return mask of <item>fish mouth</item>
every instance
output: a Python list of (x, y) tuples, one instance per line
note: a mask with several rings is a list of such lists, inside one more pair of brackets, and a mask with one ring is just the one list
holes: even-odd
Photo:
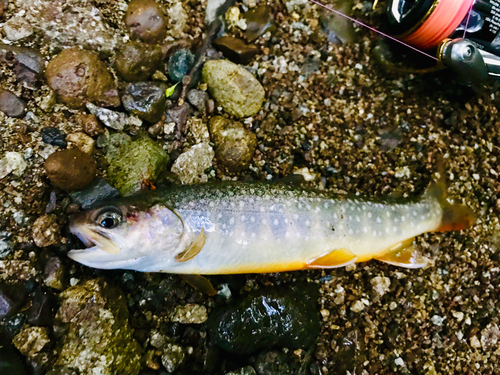
[(115, 255), (120, 252), (121, 248), (115, 244), (109, 235), (98, 229), (93, 229), (83, 225), (70, 225), (70, 229), (71, 233), (75, 234), (86, 247), (87, 245), (87, 249), (75, 250), (70, 251), (70, 253), (73, 251), (89, 251), (93, 249), (95, 250), (99, 249), (110, 254)]

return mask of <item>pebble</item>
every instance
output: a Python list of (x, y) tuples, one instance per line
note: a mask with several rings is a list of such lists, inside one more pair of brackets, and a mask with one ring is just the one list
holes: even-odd
[(159, 67), (163, 56), (161, 48), (158, 46), (154, 46), (134, 41), (130, 41), (119, 50), (116, 57), (115, 67), (117, 72), (125, 81), (132, 82), (146, 81), (152, 76)]
[(43, 274), (44, 282), (46, 286), (54, 289), (60, 291), (64, 290), (67, 283), (67, 275), (66, 268), (59, 257), (53, 256), (48, 258), (44, 268)]
[(34, 241), (36, 246), (43, 248), (56, 244), (59, 240), (60, 231), (60, 227), (57, 221), (57, 216), (50, 214), (48, 215), (43, 215), (36, 219), (32, 227), (32, 237)]
[(188, 102), (192, 105), (199, 111), (203, 113), (207, 112), (207, 104), (209, 97), (207, 92), (202, 90), (194, 89), (188, 91), (186, 98)]
[(26, 104), (24, 101), (11, 92), (7, 90), (0, 90), (0, 111), (4, 113), (8, 116), (16, 118), (21, 118), (25, 116), (27, 111)]
[(247, 117), (257, 114), (261, 108), (265, 98), (265, 93), (264, 89), (258, 80), (249, 72), (243, 67), (226, 60), (211, 60), (206, 62), (203, 68), (202, 73), (203, 80), (208, 84), (209, 92), (217, 101), (220, 106), (229, 114), (239, 118)]
[(0, 338), (1, 345), (0, 346), (0, 373), (8, 375), (27, 375), (24, 367), (24, 361), (19, 352), (15, 349), (10, 340), (6, 337), (2, 335)]
[(208, 318), (207, 310), (205, 306), (201, 305), (193, 304), (187, 304), (183, 306), (176, 306), (171, 316), (171, 322), (177, 322), (183, 324), (201, 324), (205, 322)]
[(46, 375), (79, 375), (79, 373), (75, 370), (74, 370), (69, 366), (56, 366), (56, 367), (47, 372)]
[(98, 203), (106, 200), (115, 198), (119, 196), (120, 192), (109, 184), (104, 179), (100, 178), (96, 178), (89, 186), (82, 190), (75, 192), (70, 193), (71, 201), (80, 205), (83, 209), (87, 209)]
[(43, 142), (50, 145), (62, 147), (66, 147), (67, 144), (66, 139), (66, 135), (60, 130), (54, 127), (46, 127), (41, 130), (41, 134)]
[(33, 29), (31, 25), (24, 18), (20, 17), (11, 17), (3, 26), (2, 30), (6, 38), (10, 41), (15, 42), (30, 37), (33, 33)]
[(33, 298), (32, 305), (29, 311), (27, 318), (27, 322), (32, 325), (43, 326), (47, 326), (52, 324), (52, 308), (50, 294), (46, 291), (40, 287), (35, 289), (35, 293)]
[(167, 372), (172, 373), (181, 365), (184, 360), (186, 355), (185, 350), (182, 346), (172, 343), (168, 343), (165, 347), (162, 354), (161, 359), (163, 365)]
[(78, 190), (83, 188), (90, 184), (94, 178), (96, 173), (96, 164), (92, 157), (77, 149), (68, 149), (52, 153), (45, 161), (45, 167), (47, 175), (53, 186), (66, 191)]
[(32, 89), (36, 89), (45, 69), (45, 65), (44, 60), (39, 51), (31, 48), (17, 47), (0, 44), (0, 61), (5, 63), (9, 66), (12, 66), (17, 80), (23, 83), (24, 86)]
[(224, 54), (224, 56), (233, 62), (246, 65), (260, 52), (259, 48), (255, 45), (246, 43), (242, 40), (237, 38), (227, 36), (223, 36), (215, 39), (214, 44), (215, 47)]
[(127, 111), (135, 115), (145, 121), (152, 123), (158, 122), (161, 118), (166, 108), (166, 97), (165, 92), (168, 87), (165, 83), (143, 82), (128, 84), (122, 96), (122, 101), (123, 105)]
[(291, 375), (295, 373), (290, 367), (288, 363), (289, 361), (284, 353), (276, 351), (272, 351), (259, 354), (256, 359), (254, 364), (255, 370), (258, 375)]
[(6, 152), (4, 157), (0, 161), (0, 179), (2, 179), (11, 173), (18, 177), (22, 176), (24, 172), (27, 167), (27, 164), (24, 159), (22, 154), (18, 152)]
[(66, 139), (69, 148), (76, 148), (85, 153), (91, 155), (94, 151), (95, 145), (95, 141), (91, 137), (86, 134), (82, 132), (77, 132), (66, 135)]
[(125, 23), (129, 28), (133, 39), (140, 39), (145, 42), (154, 44), (155, 43), (160, 42), (166, 37), (167, 27), (166, 19), (163, 10), (157, 2), (153, 0), (133, 0), (129, 3), (125, 18)]
[(80, 283), (63, 291), (60, 295), (61, 303), (55, 318), (67, 325), (67, 332), (59, 341), (60, 349), (54, 366), (68, 366), (76, 370), (81, 374), (115, 375), (137, 375), (141, 368), (141, 348), (135, 339), (128, 322), (128, 312), (126, 299), (120, 291), (102, 279), (91, 279)]
[(188, 136), (188, 140), (193, 142), (195, 144), (206, 142), (210, 142), (210, 136), (207, 125), (205, 120), (197, 117), (191, 117), (187, 120)]
[(169, 162), (169, 156), (159, 145), (148, 137), (144, 135), (135, 140), (124, 145), (119, 151), (117, 157), (108, 157), (109, 162), (108, 173), (109, 181), (124, 197), (138, 192), (146, 188), (150, 188), (155, 182), (160, 173), (164, 170)]
[(132, 126), (139, 127), (142, 125), (142, 121), (138, 118), (134, 116), (129, 116), (124, 113), (119, 112), (99, 107), (91, 103), (87, 103), (87, 109), (95, 116), (106, 126), (116, 130), (123, 131), (126, 126)]
[(219, 163), (227, 170), (231, 172), (236, 172), (247, 167), (252, 159), (257, 145), (257, 139), (255, 134), (245, 128), (241, 123), (227, 119), (221, 116), (213, 116), (209, 122), (209, 128), (211, 139), (215, 146), (215, 155)]
[(81, 127), (86, 134), (92, 137), (95, 137), (103, 133), (104, 133), (104, 127), (100, 124), (98, 120), (93, 114), (89, 114), (79, 113), (72, 117), (72, 121), (78, 126)]
[(246, 19), (246, 23), (247, 27), (245, 31), (245, 37), (250, 43), (262, 35), (272, 27), (273, 27), (273, 11), (271, 7), (267, 5), (262, 5), (249, 11), (244, 14), (244, 18)]
[(118, 93), (113, 78), (104, 64), (94, 52), (83, 50), (76, 48), (71, 48), (62, 51), (49, 62), (46, 68), (45, 75), (50, 88), (54, 91), (61, 102), (72, 108), (80, 108), (84, 106), (86, 102), (94, 102), (100, 105), (116, 107), (120, 105)]
[(305, 288), (310, 290), (299, 289), (300, 293), (287, 289), (280, 288), (268, 289), (262, 289), (226, 307), (218, 314), (211, 314), (208, 325), (210, 334), (221, 348), (232, 353), (243, 354), (249, 354), (259, 349), (276, 346), (294, 349), (311, 347), (315, 342), (320, 330), (320, 318), (316, 307), (315, 290), (306, 284)]
[(185, 124), (186, 124), (191, 112), (191, 106), (186, 102), (181, 106), (177, 106), (173, 108), (169, 109), (165, 112), (165, 124), (171, 123), (175, 123), (181, 130), (185, 129)]
[(0, 16), (1, 18), (4, 14), (4, 13), (8, 6), (8, 0), (0, 0)]
[(194, 64), (195, 56), (190, 50), (186, 49), (181, 49), (172, 54), (173, 55), (169, 58), (168, 65), (168, 74), (172, 82), (176, 83), (181, 81), (184, 76), (188, 74), (191, 70)]
[(47, 328), (43, 327), (33, 327), (25, 326), (13, 339), (13, 344), (24, 356), (31, 357), (43, 350), (50, 342)]
[(0, 284), (0, 319), (7, 319), (13, 316), (18, 313), (25, 302), (27, 294), (26, 288), (23, 283), (16, 283), (18, 284), (10, 285)]
[(380, 297), (381, 297), (390, 290), (391, 281), (390, 278), (383, 276), (376, 276), (370, 281), (372, 285), (373, 291)]
[(12, 251), (13, 249), (12, 243), (10, 239), (12, 234), (6, 231), (0, 231), (0, 259), (6, 258)]
[(214, 152), (211, 146), (207, 143), (202, 143), (193, 146), (179, 156), (174, 163), (171, 169), (171, 171), (177, 175), (180, 181), (184, 184), (190, 184), (208, 182), (208, 177), (204, 172), (213, 165)]

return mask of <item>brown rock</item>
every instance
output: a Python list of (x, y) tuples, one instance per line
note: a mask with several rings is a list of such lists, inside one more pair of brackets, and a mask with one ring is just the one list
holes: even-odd
[(63, 190), (69, 191), (82, 189), (92, 181), (96, 173), (96, 164), (92, 157), (77, 149), (66, 149), (52, 154), (48, 157), (45, 163), (45, 168), (49, 179), (54, 186)]
[(104, 133), (104, 129), (95, 116), (91, 114), (85, 114), (82, 113), (75, 115), (72, 119), (76, 124), (82, 128), (85, 133), (92, 137), (98, 136), (100, 134)]
[(209, 129), (212, 142), (215, 144), (215, 155), (219, 163), (229, 172), (236, 172), (247, 167), (252, 159), (256, 148), (257, 142), (255, 134), (246, 128), (239, 122), (229, 120), (221, 116), (215, 116), (210, 119), (209, 124)]
[(7, 116), (19, 118), (24, 116), (26, 112), (26, 105), (24, 101), (11, 92), (6, 90), (0, 90), (0, 111), (4, 112)]
[(240, 64), (247, 64), (260, 52), (258, 47), (255, 45), (246, 43), (242, 40), (237, 38), (226, 36), (215, 39), (214, 44), (217, 49), (223, 53), (225, 57), (234, 62)]
[(60, 228), (57, 222), (57, 217), (54, 215), (44, 215), (36, 219), (33, 225), (32, 230), (32, 237), (34, 241), (36, 246), (41, 247), (47, 247), (53, 245), (59, 241), (60, 232)]
[(130, 29), (133, 39), (140, 39), (147, 43), (156, 43), (161, 41), (166, 37), (167, 25), (165, 16), (163, 11), (157, 2), (153, 0), (133, 0), (129, 3), (125, 18), (125, 23)]
[(163, 56), (162, 48), (158, 46), (153, 46), (138, 42), (129, 42), (123, 46), (117, 54), (115, 66), (118, 75), (128, 82), (132, 82), (147, 81), (159, 67)]
[(70, 107), (75, 108), (79, 108), (84, 106), (86, 102), (93, 102), (105, 106), (118, 106), (120, 102), (117, 90), (113, 79), (103, 62), (101, 62), (96, 54), (92, 52), (75, 48), (71, 48), (63, 51), (53, 58), (47, 66), (45, 74), (49, 85), (56, 94), (59, 100)]
[(252, 42), (274, 26), (273, 21), (273, 12), (272, 8), (268, 5), (262, 5), (249, 11), (244, 14), (247, 24), (247, 28), (245, 32), (245, 37), (247, 41)]

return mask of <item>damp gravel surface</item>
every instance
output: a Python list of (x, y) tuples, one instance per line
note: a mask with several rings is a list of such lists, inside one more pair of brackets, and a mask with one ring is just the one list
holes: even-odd
[[(265, 89), (265, 100), (257, 114), (237, 120), (256, 136), (256, 150), (248, 166), (229, 175), (222, 160), (215, 159), (197, 180), (278, 180), (298, 172), (306, 177), (308, 186), (355, 195), (413, 197), (423, 192), (442, 162), (448, 183), (448, 199), (471, 206), (478, 218), (473, 226), (465, 231), (426, 234), (416, 238), (416, 246), (432, 261), (425, 269), (409, 270), (372, 261), (345, 268), (273, 274), (209, 277), (219, 294), (213, 298), (194, 290), (176, 275), (94, 270), (70, 261), (65, 252), (83, 245), (67, 231), (68, 215), (80, 209), (67, 191), (53, 187), (44, 168), (45, 159), (55, 151), (69, 147), (64, 142), (47, 142), (47, 134), (68, 134), (85, 131), (86, 124), (77, 119), (89, 111), (66, 107), (54, 94), (44, 79), (0, 51), (0, 89), (9, 91), (24, 103), (26, 115), (0, 113), (0, 326), (5, 350), (23, 352), (15, 356), (0, 354), (0, 368), (18, 368), (21, 361), (29, 373), (68, 374), (74, 345), (63, 314), (79, 314), (79, 310), (62, 311), (73, 290), (99, 284), (99, 290), (81, 290), (81, 298), (96, 292), (102, 311), (100, 318), (84, 298), (80, 303), (94, 320), (82, 323), (95, 328), (111, 319), (133, 344), (133, 366), (125, 366), (127, 374), (229, 374), (495, 374), (500, 366), (499, 290), (500, 274), (499, 91), (491, 87), (471, 89), (460, 84), (448, 70), (416, 75), (399, 64), (381, 63), (376, 46), (397, 55), (407, 53), (405, 47), (383, 44), (377, 35), (353, 26), (332, 27), (318, 7), (299, 0), (282, 1), (242, 0), (224, 15), (225, 35), (245, 39), (245, 15), (248, 10), (267, 4), (273, 15), (273, 27), (262, 26), (264, 34), (252, 41), (260, 51), (245, 67)], [(131, 36), (124, 21), (127, 1), (71, 0), (72, 14), (61, 1), (35, 0), (10, 0), (0, 21), (0, 30), (13, 17), (25, 18), (24, 29), (10, 39), (3, 29), (4, 44), (38, 50), (46, 63), (65, 47), (83, 47), (93, 50), (111, 72), (120, 92), (128, 85), (114, 74), (114, 57)], [(313, 346), (297, 349), (281, 345), (238, 354), (226, 352), (212, 340), (206, 317), (264, 288), (294, 288), (305, 283), (314, 289), (321, 327)], [(173, 1), (159, 0), (167, 15), (166, 44), (181, 41), (198, 46), (204, 32), (206, 0)], [(127, 126), (124, 132), (133, 137), (142, 129), (175, 160), (196, 144), (211, 147), (205, 138), (199, 143), (192, 127), (186, 137), (176, 137), (171, 122), (160, 125), (161, 135), (148, 124)], [(104, 146), (114, 130), (106, 127), (91, 135), (97, 143), (94, 153), (98, 177), (107, 179), (109, 163)], [(372, 3), (356, 1), (348, 4), (353, 16), (375, 24), (383, 23), (380, 9), (371, 10)], [(107, 374), (120, 367), (121, 352), (115, 346), (95, 364), (96, 374)], [(216, 114), (231, 118), (216, 102), (196, 115), (205, 124)], [(18, 342), (41, 342), (32, 326), (44, 326), (44, 345), (10, 348)], [(51, 219), (33, 239), (34, 221), (49, 214)], [(167, 165), (158, 180), (180, 183)], [(153, 78), (170, 86), (167, 72), (161, 67)], [(98, 331), (110, 342), (120, 342), (108, 328)], [(23, 82), (23, 68), (31, 71), (30, 80)], [(113, 296), (120, 297), (120, 307), (114, 310)], [(59, 14), (61, 26), (49, 17)], [(147, 180), (141, 187), (147, 189), (155, 182)], [(114, 293), (105, 294), (109, 284)], [(126, 113), (121, 106), (112, 110)]]

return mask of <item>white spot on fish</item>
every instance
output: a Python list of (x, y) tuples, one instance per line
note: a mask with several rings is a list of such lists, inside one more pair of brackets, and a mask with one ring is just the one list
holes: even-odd
[(231, 225), (234, 224), (235, 220), (233, 217), (231, 217), (229, 222)]
[(418, 215), (416, 211), (413, 211), (412, 214), (415, 218), (417, 215)]
[(368, 228), (367, 227), (363, 227), (363, 233), (367, 233), (368, 232)]
[(255, 221), (255, 217), (253, 216), (251, 216), (250, 220), (253, 224)]
[(372, 232), (373, 236), (377, 236), (378, 234), (376, 230), (373, 230), (373, 234)]
[(324, 208), (327, 209), (329, 208), (329, 203), (327, 202), (325, 203), (324, 204)]
[(372, 213), (370, 212), (368, 212), (367, 216), (368, 218), (372, 218)]
[(353, 230), (351, 229), (348, 230), (349, 235), (353, 235)]
[(391, 213), (392, 212), (388, 211), (387, 210), (386, 215), (389, 219), (391, 217)]
[(275, 219), (274, 221), (274, 225), (278, 225), (279, 223), (278, 219)]
[(309, 226), (310, 225), (310, 221), (308, 220), (306, 220), (305, 223), (306, 226)]
[(382, 221), (380, 217), (377, 217), (376, 220), (377, 223), (381, 223)]
[(406, 219), (405, 216), (401, 216), (401, 221), (404, 222), (405, 222)]
[(359, 216), (356, 216), (356, 222), (358, 222), (358, 224), (361, 220)]

